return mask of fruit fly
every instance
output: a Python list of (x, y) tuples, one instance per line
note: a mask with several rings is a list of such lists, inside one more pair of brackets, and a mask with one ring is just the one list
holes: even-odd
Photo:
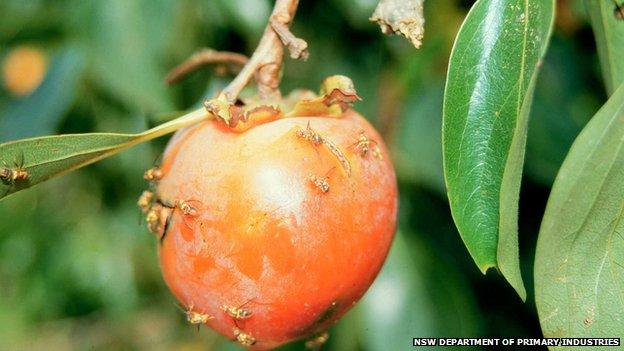
[(188, 311), (185, 311), (186, 317), (188, 322), (192, 324), (197, 324), (199, 327), (199, 325), (207, 323), (207, 321), (214, 318), (214, 317), (210, 316), (210, 315), (194, 311), (192, 306), (191, 304)]
[(254, 338), (249, 334), (244, 332), (237, 328), (234, 328), (233, 332), (236, 339), (241, 345), (246, 346), (251, 346), (255, 344), (256, 342), (255, 338)]
[(145, 171), (144, 175), (144, 179), (148, 181), (157, 181), (161, 180), (163, 176), (163, 172), (162, 171), (158, 166), (155, 166)]
[(304, 129), (300, 129), (295, 132), (298, 137), (308, 141), (314, 145), (314, 146), (318, 146), (324, 143), (324, 139), (320, 136), (320, 134), (310, 127), (310, 122), (308, 122), (306, 128)]
[(9, 167), (3, 160), (3, 167), (0, 168), (0, 180), (2, 183), (10, 185), (3, 196), (7, 194), (15, 183), (28, 180), (29, 174), (24, 167), (24, 157), (23, 153), (20, 153), (20, 159), (14, 161), (14, 167)]
[(382, 159), (381, 151), (376, 141), (371, 139), (366, 135), (364, 131), (361, 131), (356, 141), (353, 145), (361, 157), (366, 157), (370, 151), (376, 158)]
[(328, 181), (329, 179), (329, 174), (335, 169), (333, 168), (327, 172), (325, 176), (321, 177), (315, 175), (311, 175), (309, 178), (310, 182), (323, 193), (327, 193), (330, 189), (330, 185)]
[(318, 350), (322, 347), (321, 346), (325, 344), (329, 338), (329, 335), (327, 331), (320, 333), (305, 342), (305, 346), (307, 349), (314, 350)]
[(197, 329), (199, 332), (199, 329), (202, 324), (206, 324), (210, 320), (215, 318), (207, 314), (201, 313), (193, 310), (193, 303), (189, 306), (188, 310), (184, 309), (181, 305), (175, 304), (185, 315), (188, 322), (193, 325), (197, 325)]
[(229, 306), (225, 305), (221, 306), (222, 310), (226, 313), (233, 318), (238, 320), (247, 319), (251, 317), (253, 313), (249, 310), (243, 307), (246, 303), (239, 307)]
[(329, 192), (330, 188), (327, 177), (320, 177), (312, 175), (310, 178), (310, 180), (321, 192), (325, 193)]
[(328, 139), (323, 137), (315, 130), (311, 127), (309, 121), (305, 129), (300, 129), (296, 131), (296, 135), (300, 138), (309, 141), (312, 145), (317, 146), (324, 145), (336, 158), (340, 163), (348, 178), (351, 174), (351, 166), (349, 161), (344, 154), (338, 147), (335, 143)]
[(149, 211), (154, 198), (154, 194), (152, 191), (146, 190), (145, 190), (138, 199), (137, 204), (143, 213), (145, 214)]
[(18, 181), (23, 181), (28, 179), (29, 175), (27, 171), (24, 167), (24, 157), (22, 152), (19, 161), (15, 160), (13, 168), (8, 167), (4, 161), (3, 166), (0, 170), (0, 178), (4, 183), (8, 183), (12, 184)]
[(173, 212), (172, 209), (166, 206), (157, 199), (149, 208), (146, 214), (146, 220), (149, 230), (157, 236), (161, 243), (170, 226)]
[(614, 11), (614, 15), (616, 19), (620, 20), (624, 20), (624, 4), (617, 4), (619, 3), (615, 0), (613, 0), (613, 2), (615, 6)]
[(179, 201), (177, 205), (177, 207), (181, 210), (184, 215), (188, 216), (192, 216), (194, 217), (198, 215), (198, 210), (188, 201)]

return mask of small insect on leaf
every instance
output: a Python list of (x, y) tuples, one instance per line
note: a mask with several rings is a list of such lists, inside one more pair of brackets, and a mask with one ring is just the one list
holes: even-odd
[(7, 188), (2, 197), (6, 196), (10, 192), (14, 186), (24, 182), (28, 180), (29, 176), (28, 171), (24, 167), (24, 156), (23, 152), (20, 152), (13, 162), (12, 166), (7, 165), (6, 161), (2, 161), (2, 167), (0, 167), (0, 180)]
[(136, 134), (104, 133), (70, 134), (39, 137), (14, 141), (0, 144), (0, 161), (8, 162), (19, 153), (23, 153), (26, 157), (26, 162), (22, 170), (26, 172), (18, 173), (16, 180), (27, 177), (27, 181), (9, 183), (0, 181), (0, 199), (18, 191), (28, 188), (52, 178), (77, 169), (111, 156), (136, 145), (170, 133), (182, 128), (213, 117), (203, 109), (198, 109), (176, 119), (157, 126), (144, 132)]
[(615, 0), (613, 0), (615, 7), (613, 12), (616, 19), (620, 20), (624, 20), (624, 4), (620, 4)]

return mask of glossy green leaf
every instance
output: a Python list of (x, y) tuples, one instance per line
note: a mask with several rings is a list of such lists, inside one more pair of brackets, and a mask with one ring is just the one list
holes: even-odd
[(603, 75), (606, 87), (609, 94), (613, 93), (616, 88), (624, 81), (624, 21), (617, 18), (614, 11), (615, 7), (613, 1), (597, 0), (584, 0), (585, 4), (594, 33), (599, 55)]
[(527, 129), (528, 116), (537, 73), (538, 63), (545, 52), (553, 23), (554, 1), (532, 0), (480, 0), (474, 4), (457, 37), (450, 61), (445, 92), (443, 130), (443, 157), (448, 195), (454, 220), (461, 236), (475, 262), (483, 272), (492, 267), (497, 267), (524, 300), (526, 294), (519, 269), (517, 228), (518, 200)]
[(21, 140), (0, 144), (0, 167), (15, 169), (21, 167), (27, 171), (29, 177), (25, 180), (17, 180), (13, 181), (3, 180), (0, 184), (0, 199), (18, 191), (34, 186), (55, 176), (63, 174), (113, 155), (138, 144), (169, 133), (207, 118), (207, 114), (203, 108), (189, 113), (179, 118), (138, 134), (96, 133), (48, 136)]
[(555, 181), (541, 226), (536, 252), (535, 275), (536, 303), (543, 332), (546, 337), (614, 337), (624, 335), (624, 235), (624, 119), (624, 86), (620, 86), (608, 101), (587, 125), (575, 141)]

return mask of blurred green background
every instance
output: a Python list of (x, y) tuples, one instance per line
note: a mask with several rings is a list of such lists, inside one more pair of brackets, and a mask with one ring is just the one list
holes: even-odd
[[(310, 57), (307, 62), (286, 61), (282, 91), (300, 87), (316, 90), (324, 76), (340, 73), (352, 77), (363, 101), (355, 107), (372, 120), (391, 147), (400, 183), (400, 228), (384, 270), (360, 304), (332, 329), (327, 350), (411, 350), (411, 337), (541, 337), (532, 291), (532, 265), (537, 232), (552, 181), (574, 137), (605, 99), (592, 35), (580, 1), (559, 1), (557, 26), (539, 78), (531, 118), (520, 207), (520, 236), (522, 267), (530, 298), (524, 304), (495, 271), (483, 276), (471, 260), (452, 223), (444, 189), (440, 146), (441, 111), (446, 67), (455, 34), (472, 2), (445, 0), (426, 1), (426, 35), (423, 47), (417, 51), (401, 38), (384, 36), (368, 19), (376, 4), (376, 0), (302, 0), (292, 31), (309, 42)], [(199, 331), (188, 325), (160, 276), (154, 239), (141, 222), (136, 199), (146, 186), (141, 173), (153, 165), (168, 138), (163, 138), (0, 201), (0, 350), (238, 350), (236, 346), (204, 327)], [(265, 0), (27, 0), (1, 0), (0, 5), (0, 61), (5, 62), (12, 50), (25, 45), (37, 49), (47, 58), (46, 73), (42, 83), (31, 94), (15, 95), (5, 72), (0, 93), (0, 142), (37, 135), (100, 131), (137, 132), (159, 123), (160, 112), (188, 109), (224, 86), (231, 77), (217, 75), (211, 66), (196, 73), (175, 87), (167, 88), (162, 79), (169, 70), (202, 46), (251, 54), (261, 34), (273, 3)], [(284, 349), (300, 350), (301, 342)]]

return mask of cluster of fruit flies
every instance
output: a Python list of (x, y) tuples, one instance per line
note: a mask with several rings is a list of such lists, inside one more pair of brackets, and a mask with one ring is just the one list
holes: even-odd
[[(257, 341), (249, 334), (242, 331), (238, 326), (237, 321), (251, 318), (252, 312), (244, 308), (224, 305), (220, 307), (224, 312), (235, 320), (236, 327), (232, 329), (236, 341), (245, 346), (253, 346)], [(206, 324), (210, 320), (215, 318), (207, 314), (195, 311), (192, 303), (187, 310), (180, 308), (184, 313), (188, 322), (193, 325), (196, 325), (198, 329), (202, 324)]]
[[(154, 192), (147, 190), (142, 193), (137, 203), (145, 215), (149, 230), (155, 233), (162, 233), (161, 240), (167, 230), (174, 209), (178, 209), (186, 216), (197, 216), (199, 210), (188, 201), (177, 200), (170, 204), (155, 198)], [(296, 130), (297, 137), (306, 140), (316, 147), (323, 145), (331, 152), (338, 161), (349, 178), (351, 174), (351, 164), (343, 152), (330, 140), (322, 136), (308, 124), (305, 129)], [(257, 340), (250, 334), (239, 329), (238, 322), (252, 317), (252, 312), (243, 306), (247, 303), (239, 307), (224, 305), (220, 306), (224, 313), (233, 318), (236, 326), (233, 330), (233, 334), (237, 342), (244, 346), (253, 346)], [(358, 136), (356, 142), (351, 145), (360, 156), (364, 158), (371, 154), (378, 159), (382, 159), (381, 151), (376, 141), (369, 139), (363, 131)], [(187, 321), (191, 324), (199, 326), (214, 318), (210, 315), (193, 310), (192, 304), (188, 310), (184, 311)], [(309, 178), (313, 185), (318, 188), (321, 192), (326, 193), (330, 190), (329, 175), (334, 169), (333, 167), (325, 176), (321, 177), (312, 175)], [(327, 341), (329, 335), (325, 332), (315, 336), (306, 342), (306, 348), (317, 350)], [(160, 181), (163, 176), (163, 171), (156, 166), (144, 172), (144, 179), (152, 183)], [(15, 174), (13, 169), (12, 173), (7, 173), (7, 177)], [(4, 180), (4, 169), (0, 176)]]
[[(296, 132), (297, 137), (307, 141), (316, 147), (323, 145), (331, 152), (341, 165), (348, 178), (351, 174), (351, 165), (348, 159), (345, 155), (335, 143), (327, 138), (320, 135), (317, 131), (312, 128), (308, 121), (306, 128), (298, 129)], [(382, 154), (377, 142), (369, 138), (364, 131), (361, 131), (355, 143), (351, 145), (360, 156), (364, 158), (371, 154), (376, 158), (381, 159), (383, 158)], [(327, 193), (330, 189), (329, 178), (329, 173), (334, 169), (332, 168), (325, 176), (321, 177), (314, 175), (308, 177), (311, 183), (323, 193)]]
[[(137, 204), (142, 211), (146, 216), (146, 220), (150, 231), (160, 236), (159, 239), (162, 240), (168, 228), (174, 210), (177, 209), (186, 216), (194, 217), (198, 215), (198, 210), (192, 201), (177, 200), (172, 203), (168, 203), (157, 198), (153, 191), (149, 190), (145, 190), (138, 199)], [(224, 305), (220, 307), (224, 312), (235, 320), (236, 327), (233, 330), (234, 337), (241, 345), (248, 346), (254, 345), (257, 341), (251, 335), (240, 330), (236, 321), (244, 320), (251, 317), (252, 312), (242, 306), (238, 307)], [(186, 316), (187, 321), (191, 324), (199, 326), (206, 323), (215, 317), (194, 310), (191, 304), (187, 310), (183, 310)], [(159, 167), (155, 166), (144, 173), (144, 179), (152, 183), (160, 181), (164, 175), (162, 171)]]
[[(196, 203), (197, 201), (176, 200), (171, 203), (157, 198), (154, 192), (150, 190), (147, 190), (142, 193), (137, 202), (139, 207), (146, 216), (146, 220), (149, 230), (160, 237), (161, 241), (166, 233), (171, 221), (172, 214), (177, 208), (184, 216), (186, 225), (188, 217), (196, 217), (199, 213)], [(161, 180), (163, 176), (163, 172), (157, 165), (144, 172), (144, 179), (151, 183), (155, 183)]]
[(6, 191), (3, 195), (3, 198), (11, 189), (11, 187), (20, 182), (27, 181), (29, 177), (29, 173), (24, 167), (24, 157), (23, 153), (20, 153), (19, 160), (15, 160), (13, 167), (9, 167), (3, 160), (0, 170), (0, 180), (5, 184), (9, 185)]

